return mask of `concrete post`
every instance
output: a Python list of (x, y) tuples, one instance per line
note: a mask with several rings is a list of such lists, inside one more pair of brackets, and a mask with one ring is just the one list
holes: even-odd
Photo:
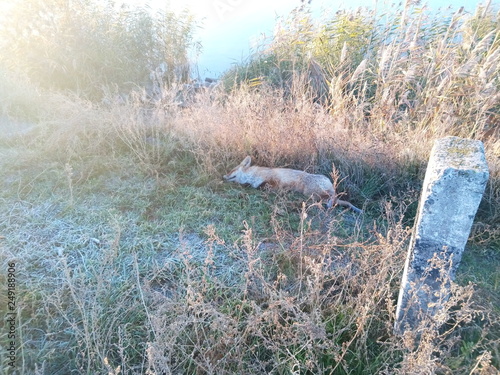
[(489, 175), (482, 142), (454, 137), (446, 137), (436, 141), (432, 150), (425, 177), (415, 225), (405, 266), (396, 312), (395, 333), (401, 334), (408, 330), (415, 330), (421, 321), (427, 318), (435, 319), (449, 296), (449, 280), (453, 280), (468, 238), (474, 218), (483, 194)]

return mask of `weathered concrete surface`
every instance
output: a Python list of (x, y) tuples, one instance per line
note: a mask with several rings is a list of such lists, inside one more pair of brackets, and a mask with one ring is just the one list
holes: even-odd
[(423, 319), (436, 316), (449, 296), (449, 280), (453, 279), (467, 241), (475, 215), (482, 197), (489, 175), (482, 142), (454, 137), (446, 137), (436, 141), (432, 150), (425, 177), (417, 215), (417, 219), (410, 245), (397, 306), (395, 328), (395, 333), (402, 333), (408, 329), (415, 330)]

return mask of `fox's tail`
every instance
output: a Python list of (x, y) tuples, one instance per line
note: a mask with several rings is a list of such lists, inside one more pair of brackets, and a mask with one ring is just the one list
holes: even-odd
[(364, 212), (360, 209), (356, 207), (349, 202), (343, 200), (337, 199), (330, 199), (327, 204), (327, 207), (330, 208), (334, 205), (339, 205), (345, 207), (347, 207), (351, 209), (355, 212), (360, 214)]

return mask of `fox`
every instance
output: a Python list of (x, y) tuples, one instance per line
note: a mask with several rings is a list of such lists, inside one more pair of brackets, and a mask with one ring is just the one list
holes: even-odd
[(347, 201), (339, 200), (331, 181), (325, 175), (311, 174), (303, 171), (287, 168), (272, 168), (256, 166), (251, 166), (251, 156), (246, 156), (242, 162), (227, 174), (223, 176), (224, 180), (241, 184), (248, 184), (255, 188), (266, 186), (272, 189), (279, 189), (295, 191), (309, 197), (313, 197), (316, 200), (326, 200), (327, 207), (330, 208), (336, 205), (347, 207), (359, 214), (364, 212)]

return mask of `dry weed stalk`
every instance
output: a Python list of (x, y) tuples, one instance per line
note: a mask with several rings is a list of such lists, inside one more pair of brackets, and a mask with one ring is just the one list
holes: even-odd
[[(252, 230), (247, 226), (243, 233), (238, 264), (246, 270), (232, 286), (221, 283), (219, 266), (213, 260), (215, 253), (223, 250), (224, 244), (219, 240), (217, 249), (210, 246), (206, 258), (199, 267), (187, 248), (183, 249), (183, 265), (176, 273), (180, 281), (174, 294), (153, 293), (154, 306), (151, 311), (152, 323), (157, 334), (149, 352), (151, 368), (169, 373), (188, 372), (228, 374), (237, 372), (242, 373), (310, 372), (320, 374), (352, 372), (363, 361), (365, 370), (372, 373), (401, 374), (434, 373), (438, 371), (450, 372), (447, 362), (460, 341), (455, 331), (483, 313), (471, 303), (472, 287), (460, 288), (453, 284), (452, 297), (443, 304), (442, 322), (426, 321), (419, 341), (409, 333), (401, 341), (393, 337), (391, 320), (395, 313), (394, 298), (402, 266), (401, 255), (410, 234), (399, 222), (384, 236), (378, 233), (372, 242), (358, 243), (353, 237), (343, 241), (334, 236), (338, 223), (334, 223), (328, 232), (321, 234), (310, 229), (307, 207), (303, 206), (298, 234), (294, 236), (277, 228), (275, 241), (279, 246), (268, 247), (256, 242)], [(380, 350), (383, 361), (369, 364), (374, 350)], [(487, 367), (489, 362), (486, 355), (475, 364)], [(397, 358), (403, 358), (397, 366), (389, 365)], [(216, 233), (210, 230), (212, 239), (207, 242), (217, 241)], [(448, 323), (445, 330), (439, 329), (443, 322)]]

